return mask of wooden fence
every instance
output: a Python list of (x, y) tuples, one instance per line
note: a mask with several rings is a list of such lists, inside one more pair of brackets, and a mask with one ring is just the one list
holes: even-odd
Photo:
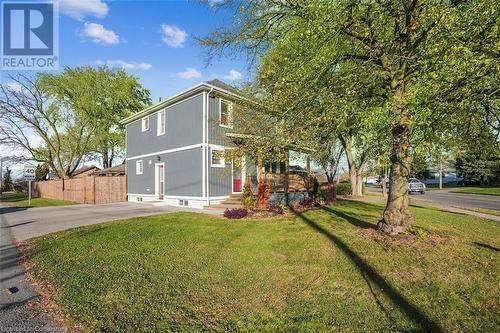
[(126, 180), (126, 176), (88, 176), (84, 177), (62, 180), (55, 180), (36, 182), (34, 190), (36, 195), (43, 198), (75, 201), (75, 202), (91, 204), (100, 204), (127, 201)]

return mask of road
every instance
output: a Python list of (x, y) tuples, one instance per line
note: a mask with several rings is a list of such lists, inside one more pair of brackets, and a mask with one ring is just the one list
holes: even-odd
[[(410, 198), (412, 202), (427, 202), (435, 204), (453, 207), (472, 208), (477, 208), (495, 210), (500, 211), (500, 196), (482, 195), (458, 193), (453, 193), (448, 190), (434, 190), (432, 191), (427, 191), (424, 195), (416, 194), (412, 194)], [(367, 191), (380, 193), (383, 191), (379, 188), (373, 187), (366, 187)]]

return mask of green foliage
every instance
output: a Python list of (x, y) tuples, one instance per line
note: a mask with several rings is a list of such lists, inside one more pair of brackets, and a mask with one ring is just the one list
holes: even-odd
[(411, 224), (407, 230), (410, 233), (416, 236), (417, 238), (422, 240), (426, 238), (428, 234), (426, 230), (420, 227), (412, 225)]
[(315, 200), (319, 199), (321, 193), (320, 192), (320, 185), (318, 181), (317, 177), (313, 176), (312, 178), (311, 176), (312, 189), (311, 194), (310, 192), (312, 198)]
[(39, 164), (36, 166), (35, 173), (35, 180), (38, 181), (42, 181), (47, 180), (47, 177), (49, 173), (49, 168), (47, 164), (43, 163), (44, 164)]
[(255, 205), (255, 200), (251, 184), (248, 180), (243, 187), (242, 200), (242, 205), (244, 209), (249, 210), (253, 210)]
[(13, 189), (13, 185), (11, 173), (12, 170), (7, 167), (3, 175), (3, 181), (2, 185), (3, 185), (2, 191), (12, 191)]
[(352, 187), (351, 183), (347, 182), (341, 182), (337, 184), (336, 185), (336, 191), (337, 195), (352, 195)]
[(118, 121), (142, 109), (151, 102), (149, 92), (140, 85), (138, 78), (128, 74), (123, 70), (111, 69), (104, 66), (99, 68), (87, 67), (65, 68), (61, 74), (45, 74), (41, 76), (40, 81), (47, 91), (58, 99), (62, 105), (72, 110), (73, 114), (78, 115), (92, 134), (88, 153), (100, 153), (104, 169), (111, 166), (116, 155), (124, 148), (124, 128)]

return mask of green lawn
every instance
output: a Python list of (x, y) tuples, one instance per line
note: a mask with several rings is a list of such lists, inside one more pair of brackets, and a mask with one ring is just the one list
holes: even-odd
[(500, 196), (500, 187), (463, 187), (465, 188), (461, 188), (453, 189), (452, 192), (455, 193), (459, 193), (478, 194), (487, 195)]
[(412, 241), (408, 236), (394, 242), (377, 236), (371, 231), (382, 212), (382, 206), (356, 202), (342, 202), (326, 210), (313, 210), (295, 217), (267, 220), (229, 220), (192, 213), (177, 213), (119, 221), (52, 234), (27, 243), (27, 254), (33, 264), (34, 279), (49, 281), (55, 288), (55, 300), (70, 320), (93, 332), (174, 332), (225, 331), (266, 332), (419, 332), (429, 330), (455, 332), (494, 332), (500, 327), (499, 255), (500, 247), (500, 224), (494, 221), (418, 207), (412, 207), (418, 225), (427, 231), (428, 239)]
[(64, 200), (49, 199), (41, 198), (32, 198), (30, 207), (28, 204), (28, 198), (27, 194), (23, 193), (15, 192), (6, 192), (0, 195), (0, 202), (6, 203), (10, 206), (13, 206), (21, 208), (32, 207), (60, 206), (67, 205), (73, 205), (78, 203), (76, 202)]

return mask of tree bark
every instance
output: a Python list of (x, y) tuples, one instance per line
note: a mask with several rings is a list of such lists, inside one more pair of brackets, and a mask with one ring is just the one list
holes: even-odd
[(390, 185), (387, 204), (383, 215), (383, 219), (378, 223), (378, 229), (383, 232), (392, 235), (405, 231), (409, 225), (413, 222), (413, 217), (409, 209), (408, 181), (410, 170), (410, 158), (409, 154), (410, 142), (409, 111), (405, 103), (404, 88), (400, 88), (395, 92), (394, 99), (394, 121), (391, 132), (392, 138), (392, 143), (390, 159), (391, 165), (389, 183)]

